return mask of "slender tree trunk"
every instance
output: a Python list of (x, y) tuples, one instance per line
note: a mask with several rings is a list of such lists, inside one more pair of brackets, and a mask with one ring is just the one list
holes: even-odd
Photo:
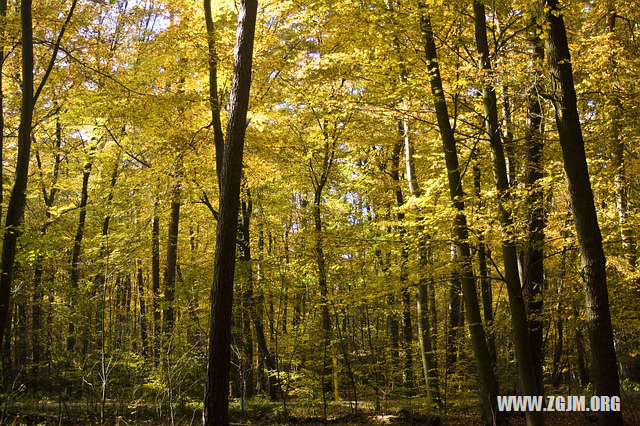
[[(75, 324), (78, 320), (77, 313), (78, 306), (77, 304), (78, 296), (79, 272), (80, 256), (82, 241), (84, 235), (86, 216), (86, 210), (88, 198), (88, 187), (92, 166), (92, 158), (90, 158), (84, 166), (81, 195), (79, 219), (73, 246), (71, 264), (69, 286), (71, 294), (70, 297), (70, 305), (74, 313), (68, 326), (67, 351), (72, 352), (75, 346), (76, 339), (75, 330)], [(94, 147), (90, 147), (89, 157), (93, 156)]]
[(211, 292), (211, 311), (206, 386), (204, 404), (203, 420), (206, 425), (228, 425), (228, 399), (230, 359), (231, 325), (230, 321), (233, 296), (236, 245), (243, 152), (251, 81), (253, 47), (258, 3), (254, 0), (241, 0), (240, 5), (233, 77), (230, 100), (230, 109), (220, 182), (219, 217), (216, 232), (216, 243), (214, 265), (214, 277)]
[(442, 85), (435, 43), (430, 18), (426, 13), (424, 4), (420, 3), (421, 11), (421, 27), (430, 80), (431, 90), (434, 100), (438, 125), (443, 144), (451, 201), (456, 212), (454, 223), (454, 239), (460, 264), (460, 272), (466, 308), (465, 312), (477, 365), (478, 377), (480, 383), (481, 401), (485, 422), (489, 424), (502, 421), (501, 415), (497, 410), (497, 381), (494, 373), (481, 316), (471, 262), (471, 257), (468, 239), (467, 219), (465, 213), (464, 197), (455, 137), (451, 125)]
[[(493, 321), (493, 307), (492, 286), (488, 275), (487, 258), (487, 247), (484, 241), (484, 234), (483, 230), (478, 230), (478, 261), (483, 310), (485, 325), (487, 328), (487, 341), (492, 362), (495, 368), (497, 360), (497, 356), (495, 340), (495, 333)], [(483, 208), (481, 189), (481, 170), (478, 161), (477, 154), (473, 167), (475, 195), (479, 200), (479, 208)]]
[(401, 187), (400, 170), (401, 156), (404, 146), (404, 128), (402, 120), (398, 120), (398, 139), (394, 145), (392, 157), (392, 168), (391, 175), (394, 185), (394, 193), (398, 210), (397, 214), (398, 228), (400, 236), (401, 251), (400, 256), (400, 269), (399, 276), (403, 311), (402, 312), (402, 347), (404, 355), (404, 361), (403, 380), (406, 387), (413, 387), (413, 366), (412, 347), (413, 335), (411, 321), (411, 299), (408, 287), (408, 270), (407, 272), (409, 254), (406, 245), (405, 237), (406, 231), (404, 222), (405, 218), (404, 212), (400, 211), (404, 204), (404, 197)]
[(165, 271), (164, 276), (164, 296), (163, 323), (163, 333), (167, 339), (171, 339), (175, 320), (175, 309), (174, 304), (177, 258), (178, 238), (181, 202), (181, 183), (177, 180), (173, 187), (172, 193), (171, 208), (169, 221), (168, 236)]
[[(429, 267), (428, 242), (430, 236), (425, 235), (424, 227), (420, 224), (416, 228), (418, 248), (418, 260), (421, 268), (418, 286), (417, 304), (418, 322), (418, 331), (423, 372), (429, 397), (434, 405), (440, 407), (441, 403), (439, 385), (439, 377), (437, 367), (437, 361), (433, 351), (435, 346), (432, 341), (429, 314), (429, 283), (433, 281), (433, 277), (427, 276), (427, 271)], [(406, 176), (411, 196), (418, 197), (422, 196), (416, 173), (413, 144), (409, 134), (408, 118), (405, 116), (404, 135), (404, 140), (406, 171)], [(417, 221), (421, 222), (422, 218), (418, 216)]]
[[(479, 55), (479, 61), (478, 66), (484, 75), (483, 90), (484, 111), (486, 130), (488, 134), (492, 153), (494, 174), (499, 198), (498, 203), (498, 210), (499, 220), (502, 227), (502, 251), (504, 264), (506, 285), (509, 300), (513, 338), (521, 389), (524, 395), (541, 395), (543, 390), (538, 388), (536, 379), (532, 365), (533, 360), (529, 336), (528, 320), (520, 281), (516, 246), (512, 233), (513, 220), (512, 213), (507, 205), (510, 198), (508, 174), (498, 121), (496, 93), (491, 82), (492, 72), (486, 28), (485, 6), (478, 0), (473, 0), (476, 45)], [(540, 425), (544, 424), (542, 412), (527, 411), (526, 416), (528, 425)]]
[(32, 0), (21, 0), (20, 10), (22, 35), (22, 96), (19, 128), (18, 133), (18, 156), (16, 164), (16, 172), (8, 206), (3, 237), (2, 255), (0, 263), (0, 342), (4, 342), (5, 332), (10, 306), (10, 300), (17, 240), (20, 232), (19, 228), (23, 219), (26, 196), (31, 143), (31, 135), (34, 101), (33, 72), (34, 68), (32, 18)]
[(529, 335), (532, 354), (533, 367), (537, 383), (538, 395), (543, 395), (543, 363), (544, 359), (543, 336), (543, 318), (544, 259), (545, 217), (544, 206), (545, 200), (544, 193), (541, 183), (543, 176), (543, 151), (544, 147), (542, 106), (539, 98), (542, 91), (540, 83), (542, 76), (539, 68), (544, 58), (544, 48), (538, 33), (539, 29), (534, 16), (532, 24), (534, 29), (530, 35), (531, 55), (531, 63), (534, 68), (533, 83), (530, 87), (527, 94), (527, 128), (525, 138), (526, 151), (525, 174), (525, 186), (527, 190), (527, 213), (528, 231), (526, 247), (524, 251), (523, 274), (524, 279), (522, 285), (528, 308), (529, 322)]
[(148, 344), (147, 321), (147, 317), (143, 273), (141, 262), (137, 261), (138, 266), (137, 275), (137, 281), (139, 304), (140, 324), (141, 346), (141, 353), (143, 357), (147, 357), (149, 353), (148, 352)]
[(445, 358), (447, 375), (449, 376), (454, 373), (454, 368), (458, 360), (458, 357), (461, 333), (461, 328), (463, 325), (461, 316), (462, 308), (462, 290), (460, 277), (457, 270), (458, 266), (457, 264), (456, 247), (452, 244), (450, 257), (452, 266), (449, 291), (448, 321), (448, 327), (446, 339), (446, 356)]
[[(4, 188), (3, 183), (3, 177), (4, 139), (4, 101), (3, 78), (4, 60), (0, 62), (0, 223), (1, 223), (3, 211), (3, 192)], [(7, 0), (0, 0), (0, 58), (4, 58), (5, 52), (6, 22)]]
[(247, 398), (253, 397), (255, 392), (255, 377), (253, 367), (253, 341), (251, 327), (253, 311), (252, 307), (253, 303), (253, 271), (250, 238), (250, 227), (252, 211), (252, 203), (250, 191), (246, 190), (247, 198), (241, 201), (242, 219), (240, 223), (241, 227), (239, 233), (242, 243), (240, 245), (242, 252), (240, 259), (242, 262), (240, 269), (245, 271), (246, 277), (245, 287), (243, 290), (241, 299), (242, 319), (242, 367), (245, 376), (244, 387), (244, 396)]
[(161, 322), (160, 297), (160, 263), (159, 240), (159, 227), (158, 204), (157, 198), (154, 204), (154, 216), (152, 220), (151, 272), (152, 284), (153, 306), (153, 326), (154, 334), (153, 351), (156, 361), (158, 358), (160, 348)]
[(215, 43), (215, 27), (213, 22), (211, 6), (211, 0), (204, 0), (204, 11), (207, 35), (208, 55), (209, 87), (209, 100), (212, 118), (212, 125), (214, 132), (214, 141), (216, 160), (216, 170), (218, 183), (220, 183), (224, 148), (224, 137), (222, 129), (220, 114), (220, 102), (218, 94), (217, 75), (217, 64), (218, 60)]
[[(586, 297), (586, 318), (592, 358), (592, 371), (595, 395), (620, 396), (620, 385), (615, 351), (614, 347), (606, 277), (606, 263), (590, 180), (577, 104), (571, 60), (562, 10), (559, 8), (557, 0), (546, 0), (546, 20), (548, 24), (547, 48), (554, 94), (553, 102), (556, 112), (556, 121), (568, 184), (571, 203), (581, 255), (582, 272)], [(623, 424), (622, 412), (602, 411), (598, 413), (599, 421), (604, 424)]]

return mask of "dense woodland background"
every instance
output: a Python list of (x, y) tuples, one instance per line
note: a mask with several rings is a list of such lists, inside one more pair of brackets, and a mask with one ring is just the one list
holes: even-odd
[[(171, 423), (201, 422), (206, 381), (216, 372), (206, 359), (222, 340), (209, 340), (217, 222), (222, 216), (218, 188), (227, 185), (221, 170), (226, 145), (242, 139), (227, 117), (239, 98), (231, 95), (238, 12), (257, 8), (252, 76), (237, 74), (240, 89), (251, 84), (243, 159), (236, 165), (240, 194), (238, 229), (226, 234), (237, 247), (231, 320), (230, 371), (231, 420), (240, 422), (363, 421), (432, 422), (437, 416), (464, 424), (489, 422), (496, 394), (621, 394), (626, 423), (640, 422), (640, 274), (637, 255), (640, 159), (640, 9), (636, 2), (496, 0), (492, 1), (290, 0), (239, 1), (79, 0), (0, 0), (0, 146), (2, 150), (0, 200), (4, 237), (0, 286), (2, 419), (16, 421), (116, 422), (121, 419)], [(576, 413), (564, 418), (547, 414), (547, 424), (594, 421), (595, 414)], [(615, 412), (598, 417), (601, 424), (622, 424)], [(542, 415), (528, 414), (527, 424), (542, 424)], [(565, 25), (571, 60), (562, 44)]]

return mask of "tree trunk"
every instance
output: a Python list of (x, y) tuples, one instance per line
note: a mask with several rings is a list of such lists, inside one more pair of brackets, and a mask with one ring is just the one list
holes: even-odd
[(212, 118), (212, 125), (214, 132), (214, 143), (216, 159), (216, 169), (218, 184), (221, 180), (221, 176), (224, 147), (224, 137), (222, 129), (220, 114), (220, 101), (218, 96), (217, 73), (217, 61), (218, 61), (215, 43), (215, 29), (212, 16), (211, 4), (211, 0), (204, 0), (204, 11), (207, 35), (208, 55), (209, 87), (209, 100)]
[(246, 278), (245, 287), (242, 292), (241, 301), (242, 335), (241, 339), (242, 351), (241, 367), (245, 378), (243, 385), (243, 393), (245, 398), (253, 397), (255, 392), (255, 379), (253, 367), (253, 341), (251, 327), (252, 318), (253, 292), (253, 276), (250, 237), (250, 223), (253, 208), (249, 190), (246, 190), (247, 200), (243, 199), (241, 203), (242, 216), (240, 233), (241, 241), (240, 245), (242, 252), (240, 259), (242, 263), (240, 266), (240, 272), (244, 269)]
[(169, 222), (165, 269), (163, 287), (164, 285), (164, 298), (163, 321), (163, 333), (166, 339), (171, 339), (175, 320), (175, 314), (174, 301), (176, 276), (177, 254), (178, 238), (180, 214), (181, 200), (181, 183), (177, 180), (173, 187)]
[(19, 128), (18, 133), (18, 157), (16, 163), (16, 172), (8, 206), (3, 237), (2, 256), (0, 262), (0, 342), (4, 341), (7, 319), (10, 307), (10, 300), (17, 239), (20, 232), (19, 228), (23, 220), (30, 158), (31, 135), (34, 101), (33, 74), (34, 66), (32, 18), (32, 0), (21, 0), (20, 10), (22, 35), (22, 96)]
[[(70, 305), (73, 313), (68, 326), (67, 351), (72, 352), (75, 346), (76, 337), (75, 334), (75, 324), (78, 320), (77, 313), (78, 305), (77, 303), (78, 297), (79, 271), (80, 256), (82, 240), (84, 235), (84, 231), (86, 218), (86, 209), (88, 197), (88, 185), (92, 167), (92, 158), (90, 158), (84, 166), (81, 195), (79, 219), (73, 246), (71, 264), (69, 285), (70, 289)], [(94, 147), (90, 147), (89, 157), (93, 156)]]
[(211, 292), (211, 309), (207, 371), (203, 418), (205, 425), (228, 425), (228, 400), (230, 357), (231, 325), (230, 321), (232, 304), (240, 189), (243, 160), (243, 153), (251, 80), (253, 48), (258, 4), (256, 0), (241, 0), (239, 14), (233, 78), (230, 99), (229, 116), (222, 168), (220, 176), (219, 220), (217, 225), (214, 267), (214, 276)]
[(446, 354), (445, 358), (447, 375), (453, 374), (455, 365), (458, 361), (458, 357), (461, 333), (462, 321), (461, 315), (462, 309), (462, 294), (461, 281), (457, 269), (456, 247), (452, 244), (451, 249), (451, 261), (452, 267), (451, 272), (449, 292), (448, 321), (448, 327), (446, 339)]
[(534, 29), (530, 34), (531, 58), (531, 63), (534, 68), (533, 83), (529, 88), (527, 95), (527, 113), (525, 142), (526, 148), (525, 176), (524, 183), (527, 190), (527, 213), (528, 231), (526, 247), (524, 251), (523, 274), (524, 279), (522, 285), (528, 309), (529, 323), (529, 335), (532, 354), (533, 368), (537, 384), (538, 395), (543, 395), (543, 363), (544, 359), (543, 336), (543, 323), (544, 253), (543, 249), (544, 245), (545, 231), (544, 192), (542, 187), (543, 169), (543, 151), (544, 147), (542, 106), (539, 97), (543, 90), (540, 84), (542, 74), (539, 68), (544, 58), (544, 48), (538, 33), (539, 27), (534, 16), (532, 24)]
[(137, 261), (138, 265), (137, 276), (137, 281), (139, 304), (140, 325), (141, 345), (141, 353), (143, 357), (148, 357), (148, 342), (146, 308), (143, 272), (140, 261)]
[(485, 421), (488, 425), (496, 421), (501, 422), (501, 415), (497, 410), (497, 383), (492, 364), (481, 316), (471, 263), (467, 223), (465, 212), (464, 197), (455, 137), (449, 120), (449, 116), (442, 85), (435, 43), (430, 18), (426, 13), (423, 3), (420, 3), (421, 11), (421, 27), (431, 87), (445, 158), (451, 200), (456, 213), (454, 221), (454, 239), (460, 264), (459, 270), (461, 275), (463, 292), (466, 307), (465, 312), (477, 365), (478, 377), (480, 382), (481, 402)]
[(398, 139), (394, 145), (392, 157), (392, 163), (391, 178), (393, 180), (397, 211), (397, 227), (400, 237), (400, 251), (399, 278), (401, 290), (402, 305), (403, 309), (402, 314), (402, 346), (404, 357), (404, 361), (403, 380), (406, 387), (413, 388), (413, 368), (412, 345), (413, 338), (411, 320), (411, 299), (408, 287), (408, 251), (406, 245), (405, 237), (406, 231), (404, 222), (405, 218), (405, 214), (400, 210), (404, 204), (404, 197), (401, 187), (400, 170), (401, 156), (404, 146), (404, 140), (403, 136), (405, 132), (402, 120), (398, 120), (397, 124), (398, 128)]
[[(492, 72), (486, 28), (485, 6), (478, 0), (473, 0), (476, 45), (479, 55), (479, 61), (478, 66), (483, 73), (483, 94), (485, 123), (490, 143), (492, 153), (494, 174), (498, 193), (498, 218), (502, 227), (502, 250), (507, 291), (509, 299), (513, 339), (521, 388), (524, 395), (541, 395), (543, 390), (538, 388), (532, 364), (533, 359), (529, 337), (529, 327), (519, 275), (517, 251), (512, 233), (513, 221), (512, 213), (508, 207), (508, 202), (511, 197), (509, 193), (509, 182), (505, 158), (498, 121), (496, 93), (491, 82)], [(527, 411), (526, 416), (528, 425), (541, 425), (545, 423), (541, 412)]]
[(153, 298), (153, 328), (154, 332), (153, 353), (157, 361), (160, 349), (161, 322), (160, 297), (160, 263), (159, 240), (159, 228), (158, 205), (157, 198), (154, 204), (154, 216), (152, 220), (152, 242), (151, 253), (152, 251), (151, 262), (152, 292)]
[[(4, 137), (4, 102), (3, 77), (4, 60), (0, 64), (0, 224), (2, 219), (3, 209), (3, 179)], [(6, 22), (7, 0), (0, 0), (0, 57), (4, 58), (5, 52)]]
[[(488, 252), (484, 239), (484, 231), (480, 229), (478, 232), (478, 261), (483, 310), (485, 325), (487, 328), (487, 341), (492, 362), (495, 368), (497, 360), (497, 356), (495, 340), (495, 333), (493, 321), (493, 307), (492, 286), (488, 275), (487, 258)], [(479, 201), (479, 208), (482, 209), (483, 205), (481, 191), (481, 170), (478, 162), (477, 153), (474, 153), (476, 157), (473, 168), (475, 194)]]
[[(424, 227), (420, 224), (422, 217), (416, 218), (419, 224), (416, 228), (418, 248), (418, 260), (421, 268), (418, 286), (417, 304), (418, 320), (418, 331), (422, 364), (428, 395), (432, 403), (438, 407), (441, 405), (437, 364), (437, 360), (433, 351), (435, 347), (432, 341), (429, 314), (429, 287), (433, 280), (433, 276), (427, 276), (427, 271), (429, 267), (428, 242), (430, 236), (425, 235)], [(404, 140), (406, 171), (406, 176), (411, 196), (418, 197), (422, 196), (416, 173), (413, 144), (408, 131), (408, 118), (405, 116), (404, 135)]]
[[(595, 395), (620, 396), (620, 385), (614, 346), (606, 278), (606, 263), (590, 180), (577, 104), (571, 60), (563, 16), (556, 0), (546, 0), (546, 18), (548, 25), (547, 47), (554, 94), (553, 102), (556, 112), (556, 121), (563, 157), (580, 251), (586, 298), (586, 318), (592, 358), (592, 372)], [(611, 411), (598, 413), (599, 422), (606, 424), (623, 424), (622, 413)]]

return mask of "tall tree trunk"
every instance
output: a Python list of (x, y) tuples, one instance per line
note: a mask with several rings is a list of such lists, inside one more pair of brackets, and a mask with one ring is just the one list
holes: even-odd
[[(480, 283), (482, 298), (482, 303), (485, 325), (488, 329), (487, 334), (487, 341), (493, 365), (495, 366), (497, 361), (497, 356), (495, 340), (495, 333), (493, 321), (493, 307), (492, 286), (488, 275), (487, 258), (490, 254), (484, 241), (484, 232), (481, 228), (478, 232), (478, 260)], [(479, 208), (483, 209), (483, 204), (481, 192), (481, 170), (478, 163), (477, 152), (474, 153), (475, 158), (473, 168), (475, 196), (479, 199)]]
[[(573, 213), (581, 256), (582, 271), (586, 297), (586, 318), (592, 358), (592, 372), (595, 395), (620, 396), (620, 386), (614, 346), (606, 278), (606, 263), (590, 180), (577, 104), (577, 98), (573, 78), (572, 66), (563, 16), (557, 0), (546, 0), (546, 20), (548, 24), (547, 48), (554, 93), (553, 101), (556, 113), (556, 120)], [(597, 414), (601, 423), (622, 425), (622, 412), (602, 411)]]
[(159, 227), (158, 204), (157, 198), (154, 204), (154, 216), (152, 220), (151, 259), (152, 296), (153, 296), (153, 327), (154, 333), (153, 352), (157, 361), (160, 349), (161, 321), (160, 298), (160, 262), (159, 239)]
[[(78, 298), (79, 270), (80, 256), (82, 241), (84, 234), (86, 215), (86, 209), (88, 198), (88, 185), (92, 167), (92, 158), (89, 158), (84, 167), (81, 194), (81, 198), (79, 206), (80, 210), (78, 222), (72, 253), (69, 286), (71, 295), (70, 300), (71, 309), (75, 312), (71, 315), (71, 319), (68, 326), (67, 351), (72, 352), (75, 346), (76, 339), (75, 332), (75, 323), (78, 321), (77, 312), (78, 307), (77, 302)], [(95, 148), (91, 147), (89, 151), (89, 156), (91, 157)]]
[(448, 325), (446, 340), (446, 357), (445, 355), (446, 371), (448, 376), (454, 372), (454, 367), (458, 360), (459, 347), (460, 343), (462, 320), (461, 316), (462, 308), (462, 290), (460, 277), (457, 270), (458, 266), (457, 264), (456, 247), (452, 244), (450, 257), (452, 266), (451, 272), (449, 292), (449, 303), (447, 315)]
[(181, 201), (181, 183), (177, 181), (173, 185), (168, 232), (168, 238), (166, 256), (166, 261), (163, 286), (164, 286), (163, 332), (167, 339), (171, 339), (175, 320), (175, 310), (174, 303), (176, 274), (178, 239)]
[[(417, 217), (418, 224), (416, 228), (418, 248), (418, 259), (421, 270), (418, 285), (417, 305), (418, 321), (418, 331), (423, 372), (427, 388), (427, 392), (432, 403), (438, 407), (441, 405), (439, 385), (439, 377), (437, 367), (437, 362), (434, 352), (435, 346), (432, 341), (429, 314), (429, 285), (432, 285), (433, 277), (426, 275), (429, 267), (428, 241), (430, 237), (425, 234), (424, 226), (420, 224), (423, 218)], [(406, 176), (411, 195), (418, 198), (422, 195), (416, 172), (413, 142), (409, 135), (409, 127), (408, 118), (405, 116), (404, 135), (404, 141), (406, 172)]]
[(215, 27), (213, 22), (211, 6), (211, 0), (204, 0), (204, 12), (207, 35), (208, 57), (209, 85), (209, 100), (212, 119), (212, 125), (214, 132), (214, 141), (216, 160), (216, 170), (218, 183), (220, 183), (224, 148), (224, 137), (222, 129), (220, 114), (220, 102), (218, 94), (217, 75), (217, 64), (218, 60), (215, 43)]
[(251, 217), (253, 209), (250, 192), (247, 188), (246, 194), (247, 200), (243, 199), (241, 203), (242, 219), (240, 223), (241, 227), (239, 233), (241, 237), (241, 242), (240, 246), (242, 251), (240, 258), (242, 262), (240, 266), (240, 272), (244, 269), (246, 276), (245, 288), (243, 290), (241, 297), (241, 304), (242, 332), (241, 342), (242, 348), (242, 358), (241, 367), (243, 371), (245, 379), (243, 385), (243, 391), (244, 397), (249, 398), (254, 396), (255, 390), (255, 377), (253, 367), (253, 341), (251, 327), (253, 312), (252, 308), (253, 302), (253, 273), (250, 237), (250, 229)]
[(143, 274), (142, 266), (140, 261), (137, 261), (138, 266), (137, 275), (137, 284), (139, 303), (140, 326), (141, 348), (141, 353), (143, 357), (148, 357), (148, 342), (146, 309), (145, 294)]
[[(4, 101), (3, 78), (4, 60), (0, 62), (0, 224), (2, 219), (3, 209), (3, 192), (4, 188), (3, 183), (3, 179), (4, 137)], [(6, 22), (7, 0), (0, 0), (0, 58), (4, 58), (5, 52)]]
[(23, 219), (26, 196), (31, 143), (31, 135), (34, 101), (33, 72), (34, 68), (32, 18), (32, 0), (21, 0), (20, 10), (22, 35), (22, 96), (19, 128), (18, 133), (18, 156), (16, 164), (16, 172), (8, 206), (3, 237), (2, 255), (0, 263), (0, 342), (4, 341), (7, 319), (10, 307), (10, 300), (17, 240), (20, 232), (19, 228)]
[(532, 78), (534, 82), (528, 89), (527, 98), (527, 113), (525, 142), (526, 148), (525, 176), (524, 183), (527, 190), (527, 211), (528, 233), (526, 246), (524, 251), (523, 274), (523, 280), (522, 285), (528, 309), (529, 321), (529, 335), (532, 354), (533, 367), (537, 383), (538, 395), (543, 395), (543, 363), (544, 359), (543, 336), (543, 319), (544, 251), (543, 251), (545, 232), (544, 192), (542, 187), (543, 169), (543, 151), (544, 147), (542, 106), (539, 98), (542, 91), (540, 83), (542, 77), (540, 67), (544, 58), (544, 47), (538, 33), (539, 29), (535, 15), (532, 20), (533, 29), (530, 36), (531, 56), (531, 65), (534, 69)]
[(403, 380), (406, 387), (413, 387), (413, 368), (412, 345), (413, 337), (411, 321), (411, 299), (408, 287), (408, 258), (409, 254), (406, 244), (405, 237), (406, 231), (404, 222), (405, 220), (405, 214), (400, 210), (404, 204), (404, 198), (401, 186), (400, 172), (401, 154), (404, 148), (404, 136), (405, 130), (402, 120), (398, 120), (397, 124), (398, 128), (398, 138), (393, 148), (391, 177), (394, 185), (394, 193), (398, 210), (397, 215), (397, 219), (398, 223), (397, 228), (399, 232), (401, 245), (400, 252), (399, 276), (403, 311), (402, 312), (402, 346), (404, 357), (404, 361)]
[(486, 424), (501, 422), (501, 415), (497, 410), (497, 382), (494, 372), (483, 326), (472, 268), (464, 201), (464, 195), (458, 159), (456, 142), (453, 130), (449, 121), (449, 115), (443, 90), (434, 38), (430, 18), (427, 14), (423, 3), (419, 3), (421, 10), (421, 27), (431, 88), (438, 125), (443, 144), (451, 201), (456, 212), (454, 223), (454, 239), (460, 264), (459, 270), (461, 275), (463, 292), (466, 307), (465, 312), (477, 365), (478, 376), (480, 383), (481, 403)]
[[(532, 365), (533, 360), (529, 336), (528, 320), (520, 281), (516, 245), (512, 234), (513, 218), (508, 203), (511, 197), (509, 193), (509, 183), (504, 151), (498, 122), (496, 93), (491, 82), (492, 74), (486, 28), (485, 6), (478, 0), (474, 0), (473, 4), (475, 23), (475, 37), (479, 58), (478, 66), (483, 73), (483, 94), (485, 123), (492, 151), (494, 175), (499, 198), (498, 203), (498, 218), (502, 227), (502, 250), (507, 291), (509, 299), (513, 339), (521, 388), (524, 395), (542, 395), (542, 390), (538, 386)], [(542, 425), (544, 420), (541, 412), (527, 411), (526, 416), (528, 425)]]
[(231, 325), (230, 321), (232, 304), (240, 189), (242, 172), (244, 143), (251, 81), (253, 48), (258, 4), (256, 0), (240, 0), (233, 78), (230, 99), (230, 108), (220, 181), (219, 216), (216, 232), (216, 243), (214, 265), (214, 277), (211, 292), (211, 309), (206, 386), (204, 403), (203, 420), (206, 425), (228, 425), (228, 399), (230, 359)]

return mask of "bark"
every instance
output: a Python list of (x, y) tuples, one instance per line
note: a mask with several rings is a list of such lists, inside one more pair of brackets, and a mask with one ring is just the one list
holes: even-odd
[(537, 384), (538, 395), (543, 395), (543, 363), (544, 359), (543, 336), (543, 323), (544, 249), (545, 230), (544, 193), (541, 183), (543, 176), (543, 153), (544, 147), (542, 106), (540, 102), (540, 95), (542, 88), (539, 82), (542, 77), (540, 69), (540, 65), (544, 59), (544, 47), (537, 33), (539, 29), (534, 16), (532, 24), (534, 29), (530, 35), (531, 63), (534, 68), (533, 77), (534, 84), (530, 86), (527, 95), (527, 110), (525, 144), (526, 148), (526, 155), (524, 183), (527, 190), (527, 219), (528, 225), (526, 246), (523, 252), (523, 280), (522, 285), (528, 309), (529, 323), (529, 334), (534, 372)]
[(240, 259), (242, 263), (240, 269), (245, 271), (246, 281), (241, 298), (242, 338), (241, 336), (242, 354), (241, 364), (244, 374), (243, 393), (244, 397), (249, 398), (253, 396), (255, 391), (255, 381), (253, 367), (253, 341), (251, 327), (252, 318), (253, 278), (250, 236), (250, 224), (252, 212), (252, 201), (250, 197), (250, 193), (247, 189), (247, 200), (243, 199), (241, 203), (242, 219), (240, 223), (241, 227), (239, 233), (241, 240), (240, 247), (242, 252)]
[(154, 215), (152, 222), (151, 272), (152, 284), (153, 306), (153, 320), (154, 340), (153, 345), (154, 355), (158, 358), (160, 340), (161, 316), (161, 312), (159, 304), (160, 298), (160, 263), (159, 240), (159, 230), (158, 203), (157, 198), (154, 205)]
[(211, 290), (211, 308), (207, 371), (203, 418), (205, 425), (224, 425), (229, 423), (228, 412), (231, 329), (230, 323), (233, 295), (236, 244), (244, 144), (251, 81), (253, 48), (258, 4), (256, 0), (240, 0), (233, 78), (230, 97), (229, 118), (220, 180), (219, 219), (216, 230), (216, 241), (214, 265), (214, 277)]
[(7, 319), (10, 308), (10, 300), (17, 240), (24, 213), (30, 156), (31, 142), (31, 135), (34, 101), (33, 72), (34, 66), (32, 18), (32, 7), (31, 0), (21, 0), (20, 7), (20, 17), (22, 33), (22, 94), (20, 118), (18, 133), (18, 157), (16, 163), (16, 172), (13, 186), (8, 204), (3, 237), (2, 256), (0, 262), (0, 342), (4, 341)]
[(174, 305), (178, 240), (181, 200), (181, 183), (178, 181), (174, 183), (172, 192), (171, 207), (168, 231), (168, 238), (166, 254), (166, 261), (163, 285), (164, 289), (163, 330), (163, 333), (168, 340), (172, 334), (175, 320), (175, 310)]
[(138, 261), (137, 280), (139, 303), (140, 325), (141, 349), (141, 353), (143, 357), (148, 357), (148, 343), (147, 322), (147, 318), (145, 296), (144, 281), (143, 276), (143, 272), (140, 261)]
[(432, 95), (442, 142), (446, 165), (451, 200), (456, 213), (454, 220), (454, 239), (460, 264), (460, 272), (466, 308), (465, 312), (470, 333), (472, 345), (475, 355), (480, 386), (481, 400), (485, 422), (489, 424), (502, 421), (501, 416), (497, 409), (497, 383), (492, 364), (481, 316), (471, 263), (467, 222), (465, 213), (464, 196), (454, 133), (449, 120), (449, 114), (444, 95), (437, 56), (435, 42), (430, 19), (425, 10), (424, 4), (420, 3), (421, 11), (421, 26)]
[[(478, 261), (483, 310), (485, 325), (487, 328), (487, 341), (492, 362), (495, 368), (497, 360), (497, 356), (495, 340), (495, 333), (493, 321), (493, 307), (492, 286), (488, 274), (487, 260), (488, 250), (484, 241), (484, 232), (480, 229), (478, 232)], [(481, 191), (481, 170), (476, 157), (473, 168), (475, 194), (478, 199), (480, 210), (483, 206)], [(473, 154), (477, 157), (477, 153)]]
[(457, 270), (456, 247), (452, 244), (451, 251), (451, 261), (452, 267), (450, 280), (449, 295), (448, 318), (448, 327), (446, 339), (446, 354), (445, 358), (447, 375), (451, 375), (454, 371), (454, 367), (458, 360), (459, 347), (460, 343), (462, 320), (461, 316), (462, 308), (462, 290), (460, 277)]
[[(4, 130), (4, 100), (3, 79), (4, 59), (0, 64), (0, 222), (1, 222), (3, 211), (3, 176), (4, 168), (3, 170)], [(4, 58), (5, 52), (6, 22), (7, 0), (0, 0), (0, 58)]]
[[(417, 220), (419, 224), (416, 228), (418, 247), (418, 259), (421, 270), (418, 285), (417, 305), (418, 321), (418, 332), (422, 365), (429, 398), (434, 405), (441, 407), (437, 362), (434, 351), (435, 346), (432, 341), (429, 313), (429, 284), (433, 285), (433, 277), (427, 276), (427, 271), (429, 267), (428, 242), (431, 237), (425, 234), (424, 227), (420, 224), (423, 218), (418, 216)], [(413, 144), (408, 131), (408, 120), (405, 116), (404, 140), (406, 171), (406, 176), (411, 196), (420, 197), (422, 193), (417, 179)]]
[[(546, 19), (548, 27), (547, 49), (554, 95), (553, 100), (556, 113), (556, 121), (568, 184), (577, 237), (580, 249), (582, 270), (586, 299), (586, 319), (592, 359), (592, 373), (595, 395), (620, 396), (620, 388), (615, 349), (614, 348), (606, 276), (606, 263), (590, 180), (577, 104), (571, 60), (563, 16), (556, 0), (546, 0)], [(622, 413), (612, 412), (598, 412), (599, 421), (604, 424), (623, 424)]]
[[(502, 229), (502, 250), (506, 284), (509, 301), (513, 339), (521, 389), (524, 395), (542, 395), (541, 390), (538, 386), (532, 365), (533, 360), (529, 336), (528, 320), (520, 281), (516, 245), (512, 235), (513, 220), (512, 213), (507, 206), (510, 198), (508, 174), (498, 121), (496, 93), (491, 82), (492, 73), (486, 27), (485, 6), (478, 0), (474, 0), (473, 4), (475, 23), (475, 35), (476, 45), (479, 55), (478, 67), (483, 72), (483, 95), (485, 124), (489, 139), (492, 153), (494, 175), (499, 198), (498, 203), (498, 216)], [(543, 425), (544, 421), (542, 413), (529, 411), (526, 415), (528, 425)]]
[(224, 147), (224, 137), (222, 129), (220, 114), (220, 101), (218, 96), (217, 75), (217, 64), (218, 60), (215, 43), (215, 27), (213, 22), (211, 6), (211, 0), (204, 0), (204, 10), (207, 36), (208, 56), (209, 86), (209, 100), (212, 119), (211, 123), (214, 133), (214, 141), (216, 160), (216, 172), (219, 183), (221, 179), (221, 175)]
[[(78, 319), (76, 315), (77, 311), (79, 272), (80, 256), (85, 227), (86, 215), (86, 210), (88, 198), (88, 185), (92, 167), (92, 157), (87, 162), (84, 167), (81, 194), (81, 198), (79, 206), (80, 210), (77, 228), (72, 251), (72, 255), (69, 284), (71, 294), (70, 301), (70, 305), (74, 313), (71, 317), (68, 327), (67, 348), (70, 353), (74, 349), (76, 340), (75, 331), (75, 324)], [(90, 150), (89, 156), (93, 156), (93, 146)]]
[(399, 278), (401, 290), (402, 308), (402, 346), (404, 358), (403, 380), (406, 387), (413, 387), (413, 368), (412, 345), (413, 338), (410, 307), (411, 305), (411, 299), (408, 287), (408, 270), (407, 272), (409, 254), (406, 246), (405, 237), (406, 231), (404, 222), (405, 218), (405, 214), (400, 210), (404, 204), (404, 197), (400, 184), (400, 170), (401, 154), (404, 147), (404, 141), (403, 134), (406, 134), (403, 123), (400, 119), (397, 124), (398, 126), (398, 139), (394, 145), (392, 157), (392, 166), (391, 175), (394, 185), (394, 193), (398, 210), (397, 214), (398, 228), (400, 237), (401, 251)]

